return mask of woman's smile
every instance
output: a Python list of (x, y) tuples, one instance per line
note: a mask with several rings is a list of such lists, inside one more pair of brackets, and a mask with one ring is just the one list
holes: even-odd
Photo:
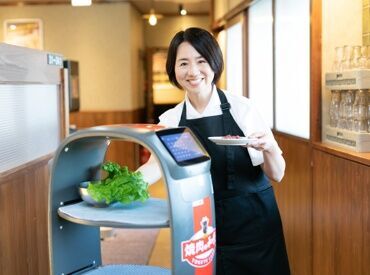
[(194, 79), (190, 79), (186, 80), (188, 81), (190, 85), (194, 86), (198, 86), (204, 78), (198, 78)]

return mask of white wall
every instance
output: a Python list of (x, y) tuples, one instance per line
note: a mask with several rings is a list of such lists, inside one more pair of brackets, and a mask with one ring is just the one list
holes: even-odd
[(145, 72), (144, 63), (145, 59), (144, 52), (145, 54), (144, 43), (144, 39), (143, 22), (141, 14), (135, 9), (131, 7), (131, 22), (130, 20), (131, 28), (131, 37), (130, 35), (131, 43), (131, 68), (129, 73), (131, 77), (132, 91), (131, 95), (131, 100), (132, 106), (136, 106), (145, 107), (145, 97), (144, 93), (145, 87), (145, 77), (144, 70)]
[[(143, 49), (142, 26), (143, 22), (137, 12), (127, 3), (119, 3), (115, 4), (98, 4), (87, 7), (73, 7), (66, 5), (7, 7), (0, 7), (0, 24), (6, 19), (23, 18), (42, 18), (44, 29), (44, 49), (62, 54), (66, 58), (79, 61), (81, 98), (81, 110), (131, 110), (143, 106), (142, 91), (138, 90), (143, 88), (138, 84), (142, 74), (135, 58), (139, 55), (139, 49)], [(3, 41), (2, 32), (0, 32), (0, 40)]]

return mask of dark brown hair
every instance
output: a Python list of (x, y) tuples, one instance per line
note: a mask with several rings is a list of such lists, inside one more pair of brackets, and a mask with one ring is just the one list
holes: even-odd
[(213, 81), (214, 85), (219, 79), (223, 70), (223, 58), (221, 50), (216, 40), (211, 33), (203, 29), (193, 27), (177, 33), (173, 38), (170, 44), (168, 51), (166, 65), (166, 70), (170, 81), (176, 86), (181, 89), (182, 88), (176, 79), (175, 71), (175, 67), (178, 47), (181, 43), (186, 42), (190, 43), (208, 63), (215, 74)]

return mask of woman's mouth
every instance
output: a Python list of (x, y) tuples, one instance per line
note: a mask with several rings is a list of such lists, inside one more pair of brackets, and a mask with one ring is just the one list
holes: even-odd
[(190, 85), (195, 86), (199, 85), (203, 79), (202, 78), (199, 78), (195, 79), (189, 79), (187, 80)]

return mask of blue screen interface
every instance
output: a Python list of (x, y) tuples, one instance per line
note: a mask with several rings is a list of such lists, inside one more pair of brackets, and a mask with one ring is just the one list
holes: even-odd
[(189, 160), (198, 158), (204, 156), (203, 150), (201, 148), (189, 132), (181, 132), (183, 133), (178, 133), (160, 136), (160, 138), (177, 162), (181, 162)]

